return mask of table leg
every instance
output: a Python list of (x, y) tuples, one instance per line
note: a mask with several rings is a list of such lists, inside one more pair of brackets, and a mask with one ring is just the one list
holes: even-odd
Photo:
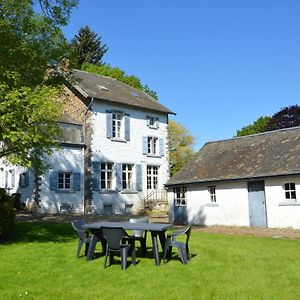
[(153, 250), (155, 261), (156, 266), (160, 266), (160, 259), (158, 246), (157, 237), (157, 232), (155, 231), (151, 231), (152, 241), (153, 246)]
[(94, 253), (96, 245), (99, 239), (98, 238), (95, 234), (92, 234), (91, 241), (89, 246), (88, 251), (86, 258), (86, 260), (92, 260), (93, 258)]

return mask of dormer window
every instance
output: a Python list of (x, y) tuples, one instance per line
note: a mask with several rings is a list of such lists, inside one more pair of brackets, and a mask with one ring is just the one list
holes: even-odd
[(158, 117), (150, 116), (148, 114), (147, 119), (147, 126), (150, 128), (155, 129), (159, 128), (159, 119)]
[(296, 200), (296, 190), (295, 183), (291, 182), (287, 183), (284, 184), (285, 195), (285, 199), (288, 200)]

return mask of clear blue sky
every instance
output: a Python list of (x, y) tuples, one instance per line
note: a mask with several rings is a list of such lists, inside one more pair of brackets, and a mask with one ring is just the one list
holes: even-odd
[(69, 40), (76, 34), (81, 26), (89, 25), (110, 48), (104, 58), (105, 62), (122, 69), (129, 75), (135, 75), (145, 84), (157, 92), (160, 102), (178, 114), (172, 118), (185, 126), (196, 139), (194, 149), (198, 150), (205, 142), (230, 138), (236, 134), (236, 130), (251, 123), (262, 115), (272, 115), (283, 107), (300, 103), (300, 0), (294, 0), (144, 0), (97, 0), (81, 1), (77, 9), (74, 10), (69, 24), (64, 30), (66, 36)]

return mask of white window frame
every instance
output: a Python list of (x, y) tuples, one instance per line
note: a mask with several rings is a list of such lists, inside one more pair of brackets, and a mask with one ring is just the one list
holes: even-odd
[(124, 138), (124, 113), (116, 111), (113, 111), (112, 114), (112, 138), (115, 139), (120, 140)]
[(147, 118), (147, 126), (152, 129), (158, 129), (159, 125), (158, 126), (159, 120), (158, 122), (158, 117), (154, 117), (153, 115), (147, 115), (146, 120)]
[(67, 172), (63, 171), (65, 172), (58, 172), (57, 175), (57, 190), (60, 191), (71, 191), (72, 189), (72, 172)]
[(158, 156), (159, 154), (159, 139), (157, 137), (149, 136), (147, 138), (147, 154), (149, 155)]
[(158, 180), (159, 166), (155, 165), (147, 165), (147, 190), (151, 190), (159, 188), (158, 187)]
[(186, 199), (187, 187), (185, 186), (179, 186), (174, 188), (174, 202), (175, 206), (186, 206)]
[(215, 203), (217, 202), (216, 199), (217, 201), (216, 196), (216, 186), (208, 186), (208, 190), (210, 195), (210, 202)]
[[(113, 174), (114, 164), (109, 162), (102, 162), (104, 163), (100, 163), (100, 189), (103, 190), (112, 190), (113, 188), (112, 183), (113, 185)], [(103, 175), (105, 176), (102, 176)]]
[(296, 188), (296, 184), (293, 182), (286, 182), (283, 186), (284, 191), (285, 195), (285, 200), (290, 201), (297, 201)]
[(122, 190), (133, 190), (133, 173), (134, 165), (132, 164), (122, 164)]

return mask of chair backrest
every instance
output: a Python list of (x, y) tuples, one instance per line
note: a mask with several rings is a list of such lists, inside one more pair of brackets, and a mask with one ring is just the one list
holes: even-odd
[[(133, 218), (129, 219), (129, 222), (132, 223), (149, 223), (149, 219), (148, 217), (145, 217), (141, 218)], [(133, 230), (135, 238), (136, 237), (143, 237), (145, 231), (143, 230)]]
[(186, 244), (188, 244), (190, 238), (192, 227), (192, 225), (188, 226), (184, 231), (183, 234), (186, 234)]
[(112, 250), (119, 250), (121, 242), (124, 237), (128, 236), (126, 232), (123, 228), (119, 227), (115, 228), (107, 227), (101, 227), (102, 234), (104, 238), (105, 238), (109, 249)]
[(81, 219), (77, 220), (73, 220), (71, 223), (78, 236), (81, 240), (84, 240), (86, 237), (85, 231), (86, 233), (86, 231), (82, 226), (86, 224), (85, 220)]

